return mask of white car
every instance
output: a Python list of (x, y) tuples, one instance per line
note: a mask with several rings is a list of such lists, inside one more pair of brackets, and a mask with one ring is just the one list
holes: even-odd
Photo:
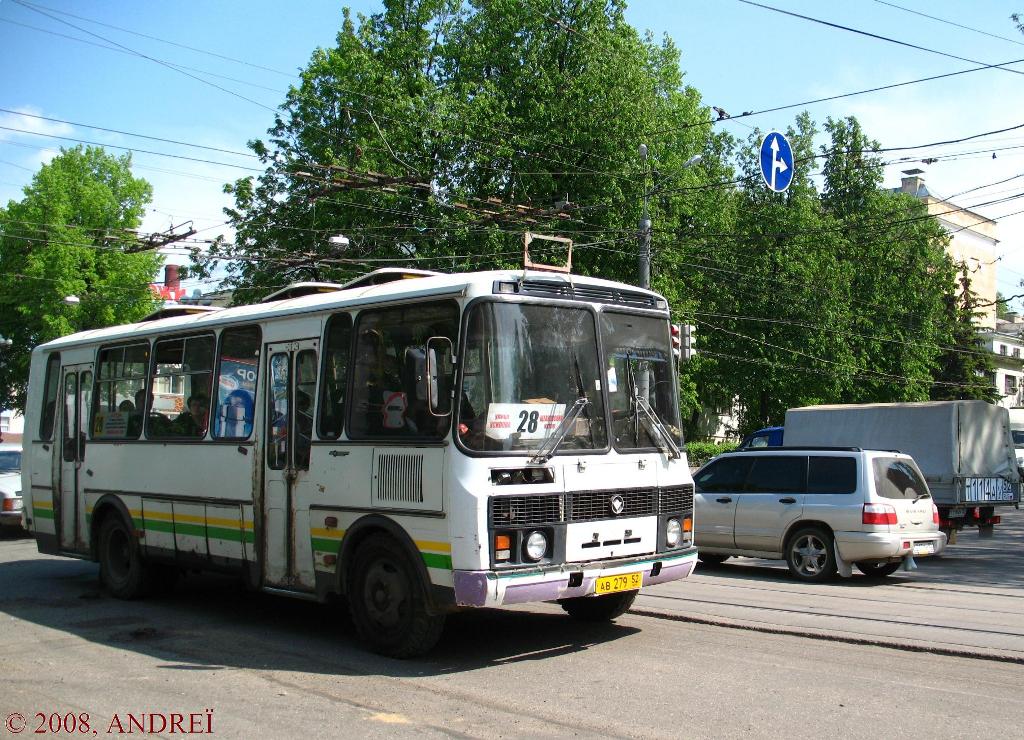
[(0, 525), (21, 527), (23, 503), (21, 492), (22, 485), (21, 478), (21, 468), (22, 448), (20, 444), (10, 443), (0, 443)]
[(896, 571), (907, 558), (939, 554), (946, 546), (946, 537), (939, 529), (939, 517), (926, 482), (912, 457), (897, 452), (839, 448), (764, 447), (721, 454), (695, 473), (695, 539), (701, 561), (716, 564), (734, 555), (786, 560), (792, 574), (802, 581), (823, 581), (838, 573), (849, 575), (853, 564), (867, 577), (882, 578)]

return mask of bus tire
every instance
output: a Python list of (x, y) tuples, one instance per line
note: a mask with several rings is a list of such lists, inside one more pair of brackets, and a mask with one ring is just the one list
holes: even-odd
[(420, 655), (430, 650), (440, 638), (445, 620), (444, 615), (430, 615), (426, 609), (425, 588), (402, 548), (388, 534), (374, 533), (358, 544), (349, 573), (347, 594), (352, 620), (359, 638), (375, 652), (395, 658), (406, 658)]
[(610, 595), (572, 598), (559, 600), (559, 604), (571, 617), (580, 621), (593, 622), (602, 622), (614, 620), (629, 610), (639, 591), (629, 591)]
[(99, 532), (99, 547), (100, 579), (102, 584), (111, 595), (120, 599), (134, 599), (149, 595), (153, 586), (153, 576), (151, 566), (143, 560), (139, 544), (132, 531), (124, 522), (121, 516), (112, 512), (102, 522)]

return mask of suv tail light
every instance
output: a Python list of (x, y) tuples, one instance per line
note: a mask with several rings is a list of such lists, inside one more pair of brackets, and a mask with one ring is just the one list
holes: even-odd
[(862, 523), (866, 525), (894, 525), (898, 524), (896, 510), (891, 504), (867, 503), (863, 505)]
[(940, 525), (940, 519), (939, 512), (936, 505), (932, 502), (933, 517), (932, 517), (934, 525)]

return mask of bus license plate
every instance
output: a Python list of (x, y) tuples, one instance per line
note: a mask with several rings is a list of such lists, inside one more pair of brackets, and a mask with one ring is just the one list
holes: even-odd
[(931, 542), (921, 542), (919, 543), (914, 543), (912, 550), (914, 555), (926, 555), (933, 554), (935, 550), (935, 545)]
[(626, 591), (637, 590), (641, 588), (642, 584), (642, 572), (634, 572), (619, 575), (600, 577), (596, 580), (595, 589), (595, 594), (602, 595)]

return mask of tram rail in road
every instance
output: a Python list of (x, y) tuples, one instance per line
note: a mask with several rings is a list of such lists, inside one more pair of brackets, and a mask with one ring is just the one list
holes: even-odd
[(900, 571), (883, 581), (871, 581), (860, 575), (823, 584), (803, 584), (790, 579), (784, 562), (734, 557), (719, 566), (700, 566), (687, 583), (658, 585), (642, 592), (632, 611), (650, 616), (761, 631), (804, 635), (809, 637), (888, 646), (914, 650), (1024, 663), (1024, 513), (1014, 512), (1005, 516), (992, 539), (982, 539), (968, 529), (961, 533), (958, 544), (949, 546), (942, 555), (921, 559), (915, 572)]

